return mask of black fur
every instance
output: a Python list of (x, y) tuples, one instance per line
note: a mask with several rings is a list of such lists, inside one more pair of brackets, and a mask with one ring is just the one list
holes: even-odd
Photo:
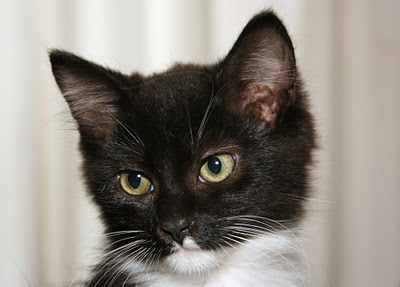
[[(165, 72), (147, 77), (136, 74), (128, 76), (99, 66), (63, 51), (55, 50), (50, 53), (51, 63), (56, 80), (70, 107), (81, 134), (80, 146), (83, 157), (84, 178), (89, 192), (100, 209), (107, 232), (130, 230), (144, 230), (133, 239), (126, 239), (133, 234), (110, 236), (110, 251), (138, 239), (147, 239), (144, 243), (133, 248), (126, 257), (132, 256), (144, 246), (149, 248), (154, 242), (155, 252), (160, 252), (161, 258), (169, 254), (172, 239), (159, 228), (164, 222), (176, 222), (183, 219), (193, 223), (188, 232), (203, 249), (218, 249), (220, 244), (226, 245), (222, 238), (224, 231), (221, 227), (231, 224), (225, 217), (240, 215), (252, 215), (283, 222), (286, 227), (296, 226), (304, 214), (304, 199), (308, 194), (308, 171), (315, 142), (314, 128), (307, 102), (307, 96), (302, 89), (296, 66), (292, 44), (282, 23), (272, 12), (263, 12), (251, 20), (226, 58), (217, 64), (205, 66), (178, 64)], [(202, 183), (198, 178), (199, 170), (206, 156), (217, 153), (228, 153), (237, 157), (234, 173), (221, 183)], [(154, 192), (140, 196), (133, 196), (123, 192), (118, 183), (118, 173), (132, 170), (142, 171), (154, 183)], [(106, 274), (108, 267), (96, 272), (86, 286), (104, 286), (111, 282), (115, 267)], [(121, 286), (127, 275), (122, 272), (112, 286)], [(281, 64), (268, 66), (271, 59)], [(271, 224), (271, 230), (284, 228)], [(99, 266), (110, 260), (106, 256)]]

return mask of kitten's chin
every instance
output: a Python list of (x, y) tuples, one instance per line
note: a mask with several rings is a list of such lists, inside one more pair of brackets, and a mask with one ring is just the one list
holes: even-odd
[(221, 261), (221, 256), (217, 253), (213, 251), (206, 250), (202, 250), (195, 242), (192, 238), (189, 237), (184, 240), (182, 247), (177, 245), (172, 248), (171, 254), (166, 257), (164, 261), (164, 264), (175, 273), (186, 275), (201, 275), (209, 272), (218, 266)]

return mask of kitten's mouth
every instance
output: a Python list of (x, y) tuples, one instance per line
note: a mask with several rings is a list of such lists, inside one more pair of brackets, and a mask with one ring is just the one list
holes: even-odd
[(171, 255), (173, 255), (183, 257), (193, 257), (200, 254), (200, 253), (205, 252), (205, 251), (200, 248), (194, 248), (188, 247), (180, 246), (177, 248), (173, 248), (171, 251)]
[(191, 252), (200, 251), (201, 249), (199, 245), (190, 237), (186, 237), (184, 240), (182, 245), (175, 243), (171, 250), (171, 253), (184, 252)]
[(198, 274), (203, 272), (207, 272), (211, 270), (219, 264), (219, 258), (213, 251), (203, 250), (192, 238), (188, 237), (184, 240), (182, 245), (177, 244), (171, 249), (171, 253), (165, 259), (165, 264), (169, 267), (175, 272), (181, 274)]

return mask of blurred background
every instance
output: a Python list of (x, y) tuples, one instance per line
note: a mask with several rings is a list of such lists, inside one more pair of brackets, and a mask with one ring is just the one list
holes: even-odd
[(303, 240), (311, 261), (311, 287), (400, 287), (400, 281), (400, 54), (400, 0), (367, 1), (363, 0), (280, 0), (272, 1), (250, 0), (137, 0), (102, 1), (75, 0), (65, 1), (43, 0), (32, 1), (2, 0), (0, 4), (0, 236), (0, 285), (9, 287), (30, 286), (65, 286), (90, 262), (101, 232), (95, 208), (90, 204), (80, 180), (80, 159), (77, 150), (78, 136), (67, 107), (53, 80), (47, 55), (47, 49), (62, 48), (124, 72), (138, 71), (147, 74), (168, 68), (174, 61), (211, 62), (223, 57), (229, 50), (241, 30), (253, 14), (265, 8), (273, 8), (284, 21), (294, 41), (299, 65), (312, 101), (312, 107), (317, 119), (321, 148), (317, 155), (317, 162), (314, 174), (314, 192), (310, 207), (307, 237)]

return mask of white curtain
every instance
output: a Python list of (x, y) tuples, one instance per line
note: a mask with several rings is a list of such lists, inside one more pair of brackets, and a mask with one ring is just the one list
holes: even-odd
[(125, 72), (139, 71), (146, 74), (164, 69), (176, 61), (210, 62), (224, 56), (249, 18), (261, 9), (271, 7), (283, 18), (295, 43), (300, 68), (310, 94), (319, 129), (321, 149), (318, 153), (314, 182), (315, 191), (311, 201), (308, 234), (305, 244), (311, 260), (312, 286), (372, 286), (399, 286), (400, 282), (400, 130), (400, 96), (398, 89), (400, 70), (400, 17), (400, 2), (395, 0), (370, 1), (286, 0), (267, 1), (255, 0), (155, 0), (131, 1), (81, 0), (61, 1), (39, 0), (35, 1), (3, 0), (0, 4), (0, 225), (0, 286), (59, 286), (72, 280), (88, 263), (98, 244), (101, 230), (96, 210), (85, 195), (80, 177), (77, 136), (72, 119), (51, 75), (46, 49), (63, 48)]

